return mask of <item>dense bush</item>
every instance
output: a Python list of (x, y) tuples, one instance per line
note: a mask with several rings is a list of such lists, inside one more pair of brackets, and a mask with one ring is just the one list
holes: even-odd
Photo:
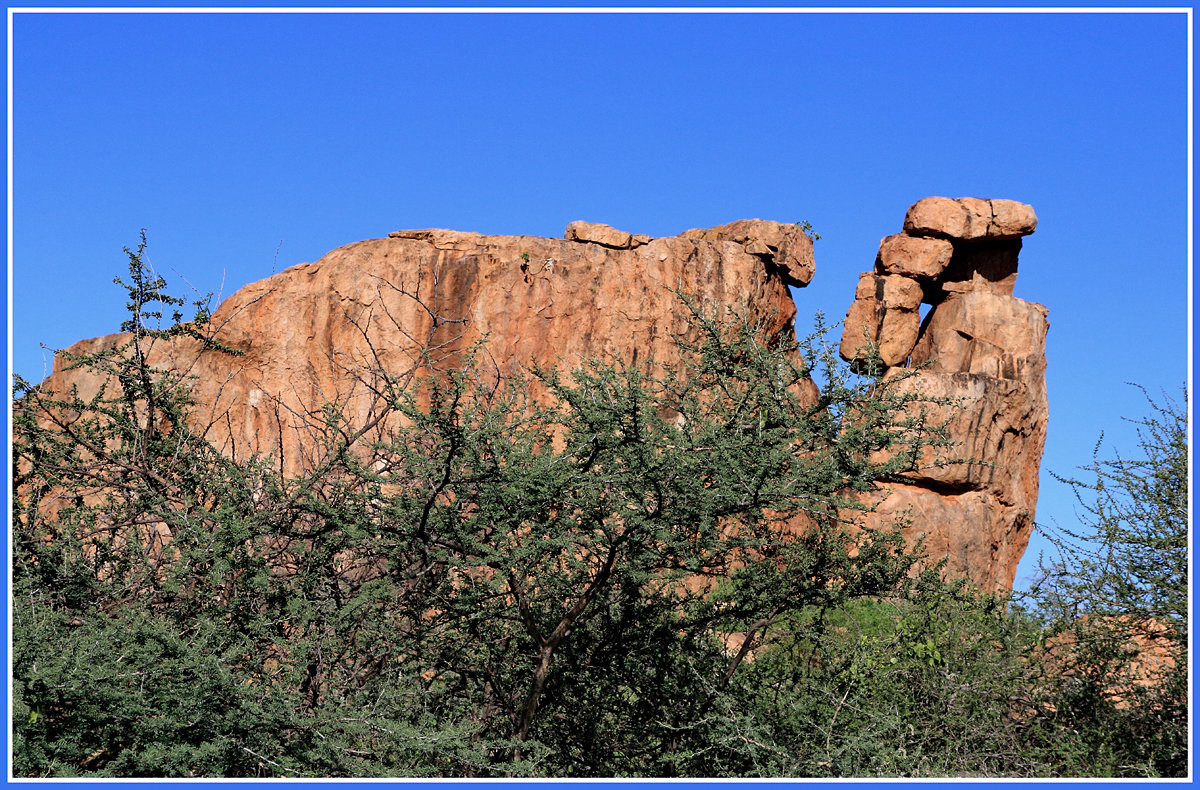
[(1165, 395), (1159, 402), (1147, 396), (1149, 415), (1137, 421), (1138, 449), (1133, 457), (1116, 452), (1102, 458), (1103, 435), (1096, 445), (1092, 463), (1081, 468), (1083, 478), (1058, 478), (1075, 490), (1081, 515), (1079, 526), (1049, 532), (1058, 552), (1044, 561), (1032, 596), (1052, 624), (1059, 644), (1072, 646), (1055, 660), (1056, 716), (1080, 730), (1089, 749), (1117, 775), (1182, 776), (1188, 772), (1188, 616), (1189, 594), (1188, 522), (1188, 430), (1185, 389), (1183, 405)]
[[(569, 372), (534, 368), (524, 379), (495, 382), (467, 361), (414, 384), (383, 371), (364, 371), (391, 420), (370, 437), (329, 405), (315, 424), (310, 466), (287, 477), (267, 458), (232, 460), (219, 454), (190, 425), (187, 379), (150, 368), (147, 348), (183, 331), (205, 339), (212, 353), (237, 353), (211, 340), (203, 299), (195, 321), (157, 328), (164, 308), (179, 304), (142, 262), (142, 248), (129, 252), (130, 340), (123, 348), (68, 359), (109, 381), (95, 397), (48, 393), (20, 382), (14, 430), (13, 704), (15, 773), (24, 776), (720, 776), (1039, 775), (1129, 772), (1102, 747), (1145, 724), (1137, 717), (1178, 715), (1157, 698), (1087, 718), (1071, 687), (1046, 673), (1046, 627), (1032, 615), (915, 569), (917, 554), (895, 530), (846, 529), (851, 496), (907, 470), (927, 444), (946, 440), (893, 381), (853, 376), (822, 345), (765, 339), (754, 325), (693, 310), (693, 339), (680, 342), (684, 368), (675, 372), (594, 362)], [(811, 370), (826, 380), (816, 403), (802, 395)], [(1147, 757), (1135, 769), (1177, 772), (1179, 764)]]

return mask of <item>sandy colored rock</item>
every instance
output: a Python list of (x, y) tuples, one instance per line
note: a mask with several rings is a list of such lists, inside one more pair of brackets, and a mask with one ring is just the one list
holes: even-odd
[[(336, 404), (350, 424), (368, 425), (380, 407), (381, 371), (402, 385), (436, 370), (460, 367), (475, 342), (487, 336), (480, 374), (497, 378), (518, 373), (532, 361), (570, 367), (585, 357), (602, 357), (647, 366), (679, 363), (672, 335), (692, 332), (672, 287), (694, 295), (703, 304), (745, 305), (770, 337), (792, 334), (796, 312), (788, 286), (806, 284), (815, 272), (811, 239), (799, 227), (755, 219), (653, 239), (590, 223), (571, 223), (564, 239), (485, 235), (438, 229), (407, 230), (341, 247), (312, 264), (301, 264), (239, 290), (219, 307), (211, 319), (217, 340), (245, 353), (229, 357), (184, 336), (153, 344), (149, 363), (195, 377), (196, 428), (233, 458), (276, 457), (293, 473), (315, 464), (313, 436), (322, 404)], [(1009, 589), (1033, 524), (1047, 417), (1045, 373), (1046, 308), (1011, 296), (1021, 235), (1037, 223), (1031, 209), (1010, 201), (960, 201), (932, 197), (913, 206), (906, 222), (938, 224), (952, 240), (891, 241), (900, 252), (879, 256), (895, 263), (860, 276), (845, 322), (840, 353), (854, 360), (865, 346), (877, 342), (889, 377), (905, 375), (905, 365), (926, 365), (903, 385), (954, 405), (927, 404), (927, 418), (944, 418), (958, 444), (952, 451), (926, 454), (907, 478), (873, 494), (883, 500), (864, 526), (881, 526), (900, 513), (912, 513), (909, 537), (924, 536), (931, 558), (948, 557), (950, 571), (963, 573), (983, 589)], [(85, 398), (98, 391), (101, 381), (64, 367), (60, 356), (43, 389), (61, 393), (76, 384)], [(78, 342), (71, 350), (82, 353), (117, 347), (127, 336), (115, 335)], [(934, 305), (922, 328), (917, 309), (920, 297)], [(992, 211), (982, 236), (977, 235), (984, 204)], [(941, 264), (947, 243), (954, 252)], [(818, 396), (810, 381), (805, 396)]]
[(855, 294), (855, 299), (874, 299), (876, 292), (876, 275), (870, 272), (865, 272), (860, 274)]
[(858, 362), (866, 359), (872, 346), (877, 345), (882, 363), (888, 367), (905, 365), (918, 339), (920, 326), (920, 316), (916, 311), (884, 309), (873, 299), (860, 299), (853, 302), (846, 317), (839, 349), (840, 356), (848, 362)]
[(987, 491), (934, 489), (902, 484), (883, 484), (882, 489), (871, 498), (879, 503), (873, 519), (883, 526), (900, 521), (910, 523), (903, 531), (909, 543), (923, 542), (924, 553), (931, 558), (946, 558), (948, 574), (967, 576), (985, 590), (1011, 590), (1018, 564), (1025, 551), (1034, 526), (1033, 511), (999, 502)]
[(873, 299), (889, 309), (918, 310), (923, 292), (919, 283), (907, 277), (893, 276), (880, 276), (868, 272), (861, 274), (856, 290), (856, 299)]
[(812, 240), (800, 226), (757, 219), (748, 219), (706, 229), (692, 229), (682, 234), (685, 238), (713, 242), (732, 242), (742, 246), (748, 253), (759, 256), (769, 263), (781, 268), (789, 284), (801, 287), (811, 282), (815, 269)]
[[(458, 367), (473, 342), (488, 337), (480, 359), (486, 376), (513, 375), (532, 362), (570, 367), (589, 355), (641, 364), (676, 365), (679, 356), (671, 335), (692, 333), (674, 287), (696, 296), (701, 305), (747, 305), (752, 319), (764, 321), (769, 335), (794, 334), (795, 308), (783, 272), (734, 243), (675, 237), (656, 238), (633, 249), (615, 249), (604, 244), (525, 236), (493, 236), (434, 229), (394, 232), (387, 238), (358, 242), (334, 250), (315, 263), (301, 264), (238, 290), (216, 309), (211, 324), (218, 340), (245, 353), (237, 357), (210, 350), (185, 337), (154, 343), (150, 364), (195, 375), (198, 426), (223, 452), (242, 459), (254, 454), (285, 458), (293, 472), (311, 461), (310, 421), (321, 419), (313, 410), (325, 403), (338, 404), (351, 424), (366, 424), (378, 406), (378, 370), (404, 381), (427, 374), (429, 368)], [(76, 383), (93, 392), (100, 384), (58, 367), (43, 386), (60, 389)], [(123, 338), (119, 335), (76, 343), (75, 351), (116, 346)]]
[(1032, 206), (1012, 200), (995, 199), (991, 201), (993, 214), (992, 227), (989, 236), (997, 238), (1011, 238), (1029, 235), (1035, 232), (1037, 225), (1037, 218)]
[(876, 310), (878, 306), (873, 297), (854, 299), (844, 320), (843, 332), (839, 349), (840, 356), (847, 361), (865, 359), (871, 346), (878, 343), (878, 331), (880, 320)]
[[(1021, 380), (1000, 379), (977, 373), (941, 373), (922, 371), (899, 384), (901, 391), (919, 394), (931, 400), (914, 410), (923, 408), (930, 423), (947, 422), (956, 443), (953, 448), (930, 448), (925, 452), (919, 469), (907, 476), (915, 483), (930, 483), (964, 489), (985, 490), (998, 499), (1010, 504), (1019, 501), (1031, 507), (1036, 504), (1038, 463), (1034, 463), (1030, 474), (1028, 454), (1033, 453), (1039, 458), (1045, 437), (1046, 398), (1037, 386)], [(886, 375), (899, 375), (901, 371), (895, 370)], [(1032, 493), (1026, 488), (1032, 481)]]
[[(908, 513), (912, 520), (905, 533), (911, 539), (922, 537), (931, 558), (947, 558), (950, 573), (965, 575), (985, 590), (1009, 590), (1034, 523), (1038, 489), (1038, 476), (1048, 419), (1045, 379), (1046, 307), (1013, 297), (1021, 239), (1037, 226), (1032, 207), (1014, 201), (933, 197), (914, 203), (905, 218), (905, 235), (884, 238), (875, 270), (913, 277), (861, 276), (847, 320), (841, 353), (858, 351), (850, 339), (868, 333), (879, 345), (887, 379), (897, 382), (902, 391), (923, 398), (909, 407), (931, 424), (946, 424), (953, 448), (926, 449), (905, 482), (890, 483), (875, 495), (880, 506), (872, 524)], [(922, 327), (913, 326), (916, 313), (904, 309), (913, 299), (908, 282), (921, 287), (923, 300), (933, 306)]]
[(1022, 243), (1021, 238), (956, 242), (954, 253), (949, 264), (937, 280), (926, 284), (926, 302), (937, 303), (949, 294), (982, 291), (1009, 296), (1013, 294), (1017, 278), (1018, 258)]
[(897, 234), (883, 238), (881, 242), (875, 268), (880, 274), (901, 275), (923, 280), (931, 280), (938, 277), (950, 261), (953, 251), (953, 245), (948, 240), (942, 239), (915, 237), (902, 234)]
[(627, 249), (633, 246), (633, 234), (618, 230), (608, 225), (600, 223), (590, 223), (582, 221), (575, 221), (568, 224), (564, 235), (567, 240), (585, 243), (594, 243), (617, 249)]
[(934, 236), (966, 241), (987, 238), (997, 239), (1018, 237), (1033, 233), (1036, 228), (1036, 217), (1031, 206), (1009, 200), (988, 200), (976, 198), (962, 198), (930, 197), (918, 201), (908, 210), (904, 223), (904, 232), (911, 236)]
[(966, 219), (965, 224), (965, 234), (959, 238), (966, 240), (977, 238), (983, 238), (989, 236), (989, 229), (991, 225), (992, 218), (991, 201), (982, 199), (969, 197), (962, 197), (956, 201), (963, 207)]
[(880, 356), (884, 365), (889, 367), (904, 366), (918, 340), (921, 319), (916, 311), (885, 309), (879, 331), (879, 346)]
[(904, 365), (917, 340), (920, 326), (919, 306), (922, 296), (922, 288), (915, 280), (898, 276), (878, 276), (868, 272), (861, 274), (856, 291), (856, 298), (849, 309), (844, 324), (839, 352), (844, 360), (853, 361), (865, 359), (871, 344), (878, 344), (880, 356), (886, 366)]
[(882, 513), (899, 512), (912, 505), (918, 511), (907, 538), (924, 537), (931, 557), (947, 557), (950, 572), (967, 576), (984, 590), (1011, 590), (1016, 568), (1029, 538), (1036, 510), (1040, 461), (1045, 441), (1048, 410), (1043, 382), (997, 378), (977, 373), (936, 373), (923, 371), (902, 383), (902, 389), (918, 392), (925, 398), (945, 400), (945, 404), (922, 403), (928, 421), (948, 423), (949, 434), (959, 442), (954, 448), (925, 451), (917, 470), (908, 474), (909, 483), (889, 484)]
[(965, 207), (955, 199), (943, 197), (930, 197), (921, 200), (910, 207), (906, 215), (903, 227), (905, 233), (914, 236), (933, 236), (960, 239), (969, 237), (968, 216)]
[(912, 355), (914, 364), (928, 364), (929, 370), (935, 372), (984, 374), (995, 379), (1040, 380), (1045, 370), (1045, 340), (1048, 330), (1047, 309), (1042, 305), (988, 292), (970, 292), (951, 295), (932, 312), (924, 332)]
[(901, 276), (879, 276), (877, 280), (877, 299), (883, 303), (888, 310), (895, 310), (916, 311), (921, 303), (923, 291), (921, 287), (915, 280)]

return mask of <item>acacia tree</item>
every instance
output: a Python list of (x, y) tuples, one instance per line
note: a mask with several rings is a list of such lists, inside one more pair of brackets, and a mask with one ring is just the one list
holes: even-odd
[(1156, 622), (1186, 640), (1188, 588), (1187, 537), (1188, 501), (1188, 442), (1185, 394), (1183, 405), (1166, 396), (1159, 403), (1146, 395), (1151, 415), (1136, 421), (1139, 453), (1131, 458), (1114, 451), (1112, 458), (1101, 457), (1103, 434), (1096, 443), (1091, 464), (1081, 468), (1086, 478), (1054, 477), (1073, 488), (1080, 508), (1080, 528), (1064, 529), (1055, 542), (1062, 554), (1042, 565), (1044, 581), (1040, 590), (1046, 602), (1071, 615), (1091, 614), (1100, 617), (1127, 617)]
[(1096, 443), (1091, 464), (1080, 468), (1085, 475), (1077, 478), (1055, 477), (1073, 488), (1080, 507), (1080, 527), (1048, 533), (1059, 554), (1041, 563), (1041, 578), (1030, 593), (1065, 635), (1060, 641), (1051, 676), (1057, 687), (1057, 714), (1087, 734), (1096, 750), (1106, 752), (1114, 774), (1186, 776), (1188, 747), (1188, 701), (1187, 688), (1189, 573), (1188, 548), (1189, 447), (1185, 389), (1183, 404), (1167, 396), (1157, 401), (1146, 394), (1150, 415), (1133, 422), (1137, 425), (1138, 453), (1131, 457), (1114, 450), (1110, 458), (1102, 455), (1103, 435)]
[[(854, 494), (908, 470), (943, 433), (923, 420), (917, 395), (898, 392), (897, 379), (859, 378), (847, 372), (827, 345), (771, 337), (733, 313), (707, 314), (688, 301), (694, 333), (680, 342), (681, 367), (671, 370), (592, 361), (570, 371), (534, 367), (524, 376), (496, 382), (467, 361), (414, 382), (409, 372), (363, 371), (380, 399), (369, 433), (329, 403), (312, 429), (319, 465), (290, 478), (272, 458), (233, 460), (216, 452), (192, 422), (186, 377), (151, 368), (145, 348), (182, 332), (198, 333), (211, 353), (223, 353), (202, 305), (196, 322), (157, 329), (158, 306), (176, 304), (144, 264), (141, 247), (130, 253), (130, 341), (118, 348), (69, 359), (107, 383), (91, 398), (19, 385), (14, 444), (14, 668), (15, 766), (23, 774), (192, 775), (664, 775), (743, 770), (766, 745), (713, 726), (754, 651), (786, 638), (819, 611), (862, 597), (892, 595), (906, 584), (911, 563), (896, 529), (847, 531)], [(818, 366), (827, 384), (814, 400), (805, 384)]]
[[(842, 521), (852, 493), (908, 469), (937, 433), (901, 416), (911, 397), (894, 394), (891, 383), (851, 384), (835, 377), (815, 403), (803, 395), (809, 371), (800, 358), (832, 363), (830, 352), (763, 343), (758, 326), (726, 324), (694, 311), (700, 341), (681, 344), (683, 368), (653, 375), (635, 367), (595, 363), (566, 374), (534, 368), (529, 379), (495, 390), (470, 369), (430, 379), (401, 406), (412, 427), (375, 446), (372, 460), (349, 471), (366, 484), (362, 500), (369, 520), (389, 547), (388, 570), (422, 591), (400, 601), (412, 640), (408, 660), (421, 661), (443, 682), (478, 700), (478, 714), (517, 742), (577, 740), (576, 769), (602, 770), (590, 762), (618, 748), (626, 759), (671, 761), (712, 695), (724, 688), (750, 650), (775, 635), (774, 627), (805, 608), (894, 591), (911, 564), (895, 530), (849, 536)], [(600, 720), (579, 726), (580, 699), (614, 699), (635, 698), (647, 726), (623, 721), (622, 743), (595, 750)], [(670, 699), (640, 679), (685, 671), (696, 680)], [(739, 633), (740, 647), (721, 662), (718, 634)], [(870, 461), (879, 450), (892, 450), (886, 462)], [(663, 660), (685, 662), (666, 671)]]

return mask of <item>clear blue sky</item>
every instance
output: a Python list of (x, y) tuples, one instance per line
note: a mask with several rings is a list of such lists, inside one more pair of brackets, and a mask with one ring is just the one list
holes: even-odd
[[(630, 231), (662, 236), (748, 217), (811, 222), (819, 234), (816, 280), (797, 295), (802, 330), (817, 309), (840, 321), (852, 299), (857, 273), (871, 268), (880, 237), (899, 231), (907, 206), (926, 195), (1013, 198), (1035, 206), (1040, 229), (1025, 242), (1016, 296), (1048, 305), (1050, 428), (1043, 469), (1066, 473), (1087, 460), (1101, 429), (1120, 447), (1132, 449), (1132, 432), (1119, 419), (1145, 413), (1143, 398), (1127, 381), (1177, 395), (1188, 373), (1187, 17), (1180, 14), (424, 15), (18, 14), (13, 23), (12, 368), (26, 378), (41, 379), (52, 348), (118, 329), (124, 296), (110, 281), (125, 270), (123, 251), (147, 227), (152, 263), (205, 291), (236, 288), (346, 243), (417, 226), (556, 236), (574, 219), (605, 222)], [(1044, 474), (1038, 521), (1073, 522), (1070, 492)], [(1030, 572), (1036, 543), (1018, 574), (1018, 587)]]

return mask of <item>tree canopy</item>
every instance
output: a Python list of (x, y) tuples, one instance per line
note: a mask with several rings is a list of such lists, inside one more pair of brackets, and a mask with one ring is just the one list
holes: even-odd
[[(905, 546), (899, 528), (866, 529), (852, 517), (861, 492), (903, 473), (945, 432), (919, 417), (920, 396), (897, 381), (850, 372), (817, 333), (806, 341), (768, 337), (735, 310), (709, 313), (682, 296), (693, 322), (676, 370), (593, 359), (570, 370), (536, 367), (500, 381), (480, 370), (476, 354), (413, 381), (384, 370), (365, 371), (388, 414), (383, 432), (365, 432), (331, 403), (314, 427), (312, 464), (292, 475), (270, 458), (233, 459), (216, 452), (193, 421), (188, 378), (149, 366), (146, 348), (182, 331), (207, 339), (205, 353), (235, 353), (213, 339), (203, 298), (193, 321), (160, 327), (162, 308), (180, 304), (143, 262), (143, 246), (130, 253), (128, 342), (120, 348), (65, 358), (105, 383), (89, 398), (18, 383), (14, 433), (13, 699), (15, 772), (24, 776), (651, 776), (1042, 775), (1179, 770), (1155, 751), (1127, 771), (1102, 736), (1077, 724), (1133, 720), (1118, 698), (1088, 720), (1060, 677), (1043, 671), (1046, 623), (920, 565), (919, 547)], [(1173, 609), (1153, 614), (1182, 634)], [(806, 384), (818, 369), (825, 383), (817, 397)], [(1136, 710), (1170, 712), (1159, 697)]]

